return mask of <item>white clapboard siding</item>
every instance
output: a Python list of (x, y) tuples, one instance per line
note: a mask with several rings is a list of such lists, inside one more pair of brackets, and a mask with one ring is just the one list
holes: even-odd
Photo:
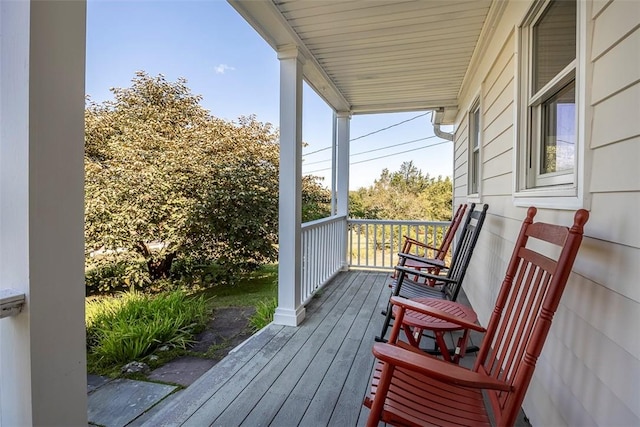
[[(589, 78), (587, 90), (587, 132), (585, 144), (588, 149), (586, 166), (590, 173), (586, 184), (590, 195), (590, 219), (585, 229), (585, 238), (523, 406), (533, 425), (640, 425), (640, 401), (636, 387), (640, 379), (640, 334), (635, 333), (635, 325), (640, 324), (640, 288), (636, 285), (640, 272), (640, 229), (637, 225), (637, 213), (640, 206), (640, 115), (640, 2), (619, 0), (587, 2), (588, 30), (591, 46), (586, 58)], [(488, 319), (525, 210), (514, 205), (512, 198), (516, 107), (515, 98), (517, 56), (514, 30), (532, 2), (513, 2), (507, 7), (491, 42), (493, 49), (478, 62), (477, 75), (461, 91), (460, 105), (469, 105), (478, 91), (483, 89), (482, 202), (491, 206), (465, 281), (465, 292), (484, 324)], [(455, 163), (455, 178), (464, 176), (464, 183), (456, 183), (455, 203), (465, 202), (467, 159), (458, 153), (466, 150), (466, 137), (460, 129), (466, 126), (466, 113), (461, 111), (457, 116), (458, 127)], [(572, 211), (539, 209), (537, 220), (571, 225)]]

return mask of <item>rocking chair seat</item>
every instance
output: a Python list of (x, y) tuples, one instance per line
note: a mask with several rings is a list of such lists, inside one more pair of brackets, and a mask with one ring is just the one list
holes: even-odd
[[(393, 425), (422, 426), (430, 425), (437, 426), (490, 426), (491, 422), (484, 406), (481, 390), (458, 387), (420, 375), (403, 368), (396, 368), (385, 402), (382, 421)], [(365, 400), (364, 405), (370, 408), (372, 404), (384, 365), (384, 362), (377, 362), (375, 368), (370, 395)]]
[(378, 360), (375, 365), (370, 393), (363, 404), (371, 409), (384, 370), (391, 368), (385, 361), (395, 365), (389, 389), (386, 394), (382, 421), (395, 425), (420, 426), (430, 425), (437, 426), (491, 426), (491, 420), (484, 403), (482, 391), (477, 387), (489, 388), (507, 391), (511, 389), (509, 385), (488, 376), (427, 356), (417, 354), (411, 350), (387, 344), (375, 344), (373, 351)]
[[(441, 286), (426, 286), (421, 282), (408, 278), (406, 275), (402, 283), (402, 295), (407, 298), (412, 299), (420, 297), (425, 297), (439, 299), (444, 299), (446, 296)], [(394, 293), (397, 283), (393, 282), (391, 285), (391, 291)]]

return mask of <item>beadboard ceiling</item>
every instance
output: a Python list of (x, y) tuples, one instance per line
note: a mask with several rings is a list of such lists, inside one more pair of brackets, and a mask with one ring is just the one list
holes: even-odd
[(362, 113), (408, 111), (441, 108), (455, 114), (459, 92), (475, 52), (498, 14), (502, 2), (494, 0), (419, 0), (415, 1), (349, 0), (228, 0), (232, 5), (277, 52), (297, 45), (306, 58), (303, 72), (305, 80), (336, 110)]

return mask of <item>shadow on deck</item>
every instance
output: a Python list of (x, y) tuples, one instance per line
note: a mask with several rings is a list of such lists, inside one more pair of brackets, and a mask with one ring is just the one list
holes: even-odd
[[(270, 325), (243, 343), (187, 389), (170, 398), (144, 425), (153, 426), (268, 426), (356, 426), (365, 424), (368, 410), (361, 405), (367, 391), (374, 360), (371, 349), (383, 321), (381, 313), (389, 298), (388, 273), (364, 271), (349, 271), (338, 275), (307, 307), (306, 319), (299, 328)], [(472, 361), (473, 355), (469, 355), (463, 360), (465, 365)]]

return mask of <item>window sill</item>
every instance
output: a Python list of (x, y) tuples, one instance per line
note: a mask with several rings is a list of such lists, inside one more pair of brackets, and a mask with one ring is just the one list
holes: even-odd
[(576, 191), (576, 188), (568, 188), (534, 189), (520, 191), (513, 194), (513, 201), (515, 206), (523, 207), (534, 206), (542, 208), (547, 208), (565, 210), (590, 209), (590, 204), (588, 198)]
[(473, 194), (468, 194), (467, 197), (467, 202), (481, 203), (481, 196), (479, 193), (475, 193)]

